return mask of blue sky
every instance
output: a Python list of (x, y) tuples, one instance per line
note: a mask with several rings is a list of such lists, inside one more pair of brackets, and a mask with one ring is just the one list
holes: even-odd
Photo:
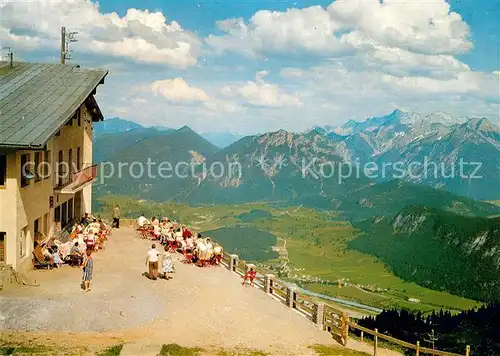
[[(122, 16), (126, 14), (127, 9), (134, 7), (140, 9), (153, 11), (158, 10), (163, 12), (170, 18), (180, 22), (184, 27), (201, 35), (206, 36), (217, 31), (216, 21), (234, 17), (241, 17), (248, 19), (256, 12), (263, 9), (278, 11), (284, 11), (290, 7), (303, 8), (315, 5), (328, 6), (332, 1), (296, 0), (281, 0), (277, 1), (249, 0), (240, 1), (234, 0), (197, 1), (193, 0), (174, 1), (170, 0), (148, 0), (144, 1), (128, 0), (117, 1), (113, 0), (100, 0), (101, 9), (105, 12), (117, 12)], [(450, 3), (452, 11), (457, 11), (470, 26), (474, 43), (474, 49), (469, 53), (458, 57), (475, 69), (494, 71), (500, 69), (500, 57), (494, 53), (495, 46), (500, 46), (500, 3), (496, 0), (451, 0)]]
[(107, 82), (98, 92), (98, 101), (106, 116), (117, 116), (144, 124), (177, 127), (188, 125), (201, 132), (224, 131), (246, 134), (281, 129), (300, 131), (316, 125), (338, 125), (352, 118), (358, 120), (388, 113), (395, 108), (420, 113), (446, 112), (456, 117), (485, 116), (497, 121), (499, 115), (500, 45), (500, 6), (497, 0), (464, 1), (454, 0), (413, 1), (409, 0), (338, 0), (334, 2), (321, 0), (239, 1), (102, 0), (98, 3), (81, 0), (65, 0), (58, 2), (35, 1), (28, 3), (6, 0), (0, 3), (0, 37), (3, 46), (12, 46), (17, 58), (33, 61), (54, 62), (58, 60), (59, 30), (62, 25), (78, 32), (79, 41), (71, 45), (73, 62), (83, 66), (107, 68), (110, 72)]

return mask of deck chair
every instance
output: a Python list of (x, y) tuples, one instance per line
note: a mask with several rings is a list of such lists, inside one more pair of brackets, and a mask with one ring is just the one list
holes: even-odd
[(35, 253), (33, 251), (33, 264), (35, 269), (41, 269), (45, 268), (50, 269), (50, 264), (46, 261), (44, 260), (40, 261)]

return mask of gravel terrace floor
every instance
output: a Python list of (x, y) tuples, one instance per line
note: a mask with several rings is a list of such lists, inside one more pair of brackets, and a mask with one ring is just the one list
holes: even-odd
[[(241, 347), (265, 350), (274, 354), (312, 354), (306, 346), (318, 343), (330, 345), (336, 344), (329, 334), (319, 329), (304, 317), (255, 288), (241, 286), (241, 278), (222, 267), (200, 268), (180, 262), (181, 255), (174, 256), (176, 271), (172, 280), (149, 280), (141, 274), (145, 271), (145, 255), (152, 242), (139, 238), (136, 232), (128, 228), (114, 230), (105, 250), (94, 254), (94, 275), (92, 291), (85, 294), (80, 287), (81, 269), (66, 266), (49, 271), (41, 270), (29, 272), (29, 277), (40, 282), (39, 287), (16, 286), (0, 293), (0, 328), (4, 338), (13, 332), (24, 331), (32, 337), (56, 341), (70, 337), (73, 342), (108, 345), (118, 342), (148, 344), (176, 343), (185, 346)], [(370, 346), (351, 340), (349, 348), (370, 352)]]

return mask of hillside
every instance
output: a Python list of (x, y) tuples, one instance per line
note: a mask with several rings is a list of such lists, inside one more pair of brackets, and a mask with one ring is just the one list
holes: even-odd
[(467, 217), (433, 208), (418, 206), (408, 206), (392, 218), (378, 218), (358, 225), (365, 232), (349, 244), (350, 248), (366, 253), (374, 255), (389, 266), (392, 272), (405, 280), (414, 282), (431, 289), (447, 291), (457, 295), (487, 302), (500, 301), (500, 222), (500, 218)]
[(357, 190), (351, 191), (347, 194), (332, 201), (332, 205), (337, 210), (341, 212), (344, 217), (352, 221), (358, 221), (371, 218), (375, 216), (391, 216), (408, 206), (413, 205), (423, 205), (452, 212), (456, 214), (471, 216), (475, 215), (482, 216), (488, 216), (500, 214), (500, 209), (496, 206), (492, 204), (478, 201), (457, 195), (442, 189), (436, 189), (422, 185), (413, 184), (398, 180), (371, 185)]
[(127, 147), (133, 147), (138, 145), (143, 140), (151, 137), (168, 135), (171, 131), (160, 131), (155, 129), (145, 128), (137, 128), (122, 132), (108, 133), (94, 137), (93, 150), (93, 162), (98, 163), (108, 161), (118, 154)]
[[(192, 161), (204, 160), (207, 155), (212, 155), (219, 150), (188, 127), (184, 127), (178, 130), (165, 132), (160, 130), (152, 134), (150, 129), (146, 135), (138, 132), (135, 140), (129, 139), (120, 150), (114, 146), (114, 154), (110, 154), (106, 159), (114, 165), (115, 174), (101, 182), (94, 184), (94, 190), (98, 196), (111, 193), (120, 194), (161, 201), (171, 199), (181, 191), (186, 184), (195, 184), (198, 179), (193, 173), (190, 165)], [(120, 174), (118, 163), (122, 163), (123, 167)], [(105, 144), (109, 145), (112, 141), (108, 140)], [(110, 174), (110, 171), (100, 173)], [(123, 136), (121, 140), (117, 140), (122, 144)], [(136, 133), (127, 133), (132, 136)]]

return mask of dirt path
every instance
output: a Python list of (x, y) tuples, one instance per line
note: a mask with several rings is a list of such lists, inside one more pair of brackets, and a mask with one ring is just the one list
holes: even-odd
[[(203, 346), (256, 348), (277, 354), (312, 354), (306, 346), (318, 343), (332, 345), (336, 344), (328, 333), (322, 331), (302, 316), (259, 290), (249, 287), (242, 287), (238, 276), (221, 267), (200, 268), (179, 262), (180, 255), (173, 258), (177, 271), (173, 280), (152, 281), (142, 276), (145, 269), (145, 255), (152, 242), (139, 239), (136, 233), (127, 227), (114, 231), (106, 249), (94, 255), (94, 279), (92, 291), (87, 293), (80, 290), (81, 269), (66, 267), (50, 271), (32, 271), (29, 276), (41, 282), (39, 287), (17, 287), (0, 293), (0, 326), (3, 340), (18, 337), (57, 343), (63, 341), (68, 345), (87, 345), (90, 349), (118, 343), (161, 344), (175, 343), (185, 346)], [(350, 347), (363, 351), (371, 351), (369, 346), (356, 343), (353, 339)]]

